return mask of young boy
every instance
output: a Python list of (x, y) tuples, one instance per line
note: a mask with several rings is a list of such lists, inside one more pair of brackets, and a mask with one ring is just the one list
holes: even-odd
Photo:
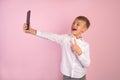
[(79, 16), (77, 17), (76, 17), (72, 25), (71, 30), (71, 34), (67, 35), (69, 34), (60, 35), (49, 33), (41, 32), (32, 28), (31, 28), (28, 30), (26, 30), (27, 26), (28, 25), (24, 24), (23, 28), (26, 33), (29, 33), (45, 39), (47, 39), (51, 41), (53, 41), (61, 45), (62, 51), (62, 56), (61, 67), (61, 71), (63, 75), (63, 80), (86, 80), (86, 69), (90, 64), (89, 46), (89, 44), (87, 42), (86, 43), (82, 37), (82, 33), (83, 33), (89, 28), (90, 24), (89, 20), (84, 16)]

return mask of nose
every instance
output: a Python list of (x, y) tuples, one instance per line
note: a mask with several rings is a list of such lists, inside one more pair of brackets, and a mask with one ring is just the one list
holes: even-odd
[(73, 24), (73, 27), (77, 27), (77, 24)]

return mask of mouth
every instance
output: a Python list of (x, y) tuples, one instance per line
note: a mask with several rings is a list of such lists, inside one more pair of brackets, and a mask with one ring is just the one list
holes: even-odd
[(72, 28), (72, 31), (77, 31), (77, 29), (76, 28)]

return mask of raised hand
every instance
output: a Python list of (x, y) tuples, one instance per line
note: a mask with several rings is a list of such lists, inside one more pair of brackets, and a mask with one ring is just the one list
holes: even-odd
[(82, 50), (81, 49), (77, 44), (75, 39), (74, 38), (74, 42), (70, 41), (71, 45), (71, 49), (74, 53), (78, 55), (78, 56), (82, 54)]
[(25, 33), (29, 33), (35, 35), (36, 34), (36, 30), (30, 27), (27, 31), (26, 28), (27, 30), (27, 24), (25, 23), (24, 22), (23, 29)]

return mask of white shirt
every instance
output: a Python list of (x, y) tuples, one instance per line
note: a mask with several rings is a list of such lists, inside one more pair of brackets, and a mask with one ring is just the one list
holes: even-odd
[[(42, 38), (50, 40), (57, 43), (61, 45), (62, 51), (62, 56), (61, 67), (61, 71), (63, 75), (69, 76), (73, 78), (79, 78), (83, 77), (86, 73), (86, 69), (89, 65), (90, 63), (89, 48), (89, 44), (83, 40), (83, 38), (76, 39), (73, 35), (69, 35), (67, 34), (63, 35), (59, 35), (50, 33), (48, 33), (37, 31), (36, 35)], [(75, 39), (77, 44), (81, 49), (82, 50), (82, 54), (80, 56), (76, 55), (73, 51), (72, 53), (71, 47), (71, 45), (70, 41), (72, 40)]]

